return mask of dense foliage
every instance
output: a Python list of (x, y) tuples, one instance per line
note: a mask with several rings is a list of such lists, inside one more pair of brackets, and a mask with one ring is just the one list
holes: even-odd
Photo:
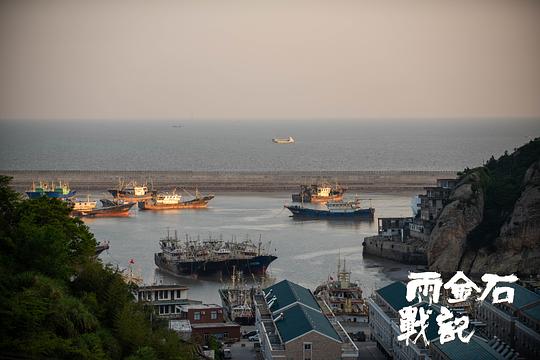
[(493, 156), (482, 168), (472, 170), (466, 169), (462, 175), (465, 176), (474, 171), (480, 178), (481, 187), (483, 188), (485, 198), (484, 207), (484, 213), (482, 221), (468, 236), (468, 244), (474, 248), (487, 247), (492, 246), (495, 240), (498, 236), (502, 225), (508, 220), (511, 215), (515, 205), (523, 190), (524, 186), (523, 182), (526, 171), (533, 163), (540, 160), (540, 138), (536, 138), (518, 149), (512, 154), (506, 153), (496, 160)]
[(134, 302), (129, 288), (115, 269), (105, 266), (94, 258), (96, 241), (82, 221), (70, 218), (67, 206), (59, 200), (43, 198), (36, 200), (22, 200), (8, 185), (10, 178), (0, 175), (0, 358), (6, 358), (141, 359), (189, 359), (193, 357), (191, 346), (183, 342), (160, 322), (150, 321), (151, 317), (147, 310)]

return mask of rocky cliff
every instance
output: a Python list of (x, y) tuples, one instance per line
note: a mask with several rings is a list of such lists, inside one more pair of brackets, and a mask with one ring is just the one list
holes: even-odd
[[(474, 277), (488, 272), (500, 274), (518, 273), (520, 277), (540, 274), (540, 160), (536, 160), (527, 169), (519, 186), (520, 192), (508, 214), (504, 216), (504, 221), (488, 239), (489, 243), (474, 244), (470, 234), (485, 220), (486, 174), (490, 172), (484, 167), (472, 171), (462, 179), (451, 195), (449, 202), (440, 213), (430, 236), (428, 247), (428, 263), (431, 270), (449, 274), (461, 269)], [(495, 196), (504, 196), (505, 194), (495, 192)]]

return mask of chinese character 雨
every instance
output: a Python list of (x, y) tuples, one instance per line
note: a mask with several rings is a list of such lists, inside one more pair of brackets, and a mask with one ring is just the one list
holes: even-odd
[(408, 282), (407, 287), (406, 298), (409, 302), (413, 301), (416, 296), (418, 296), (418, 300), (422, 301), (421, 295), (427, 298), (430, 293), (429, 299), (430, 303), (438, 303), (439, 298), (442, 285), (442, 280), (440, 274), (435, 272), (424, 272), (422, 273), (409, 273), (408, 277), (412, 280)]

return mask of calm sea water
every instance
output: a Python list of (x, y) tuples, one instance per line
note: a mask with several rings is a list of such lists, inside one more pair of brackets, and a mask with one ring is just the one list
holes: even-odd
[[(110, 250), (99, 257), (105, 262), (126, 267), (130, 259), (135, 259), (135, 269), (140, 271), (146, 283), (176, 283), (190, 286), (190, 298), (220, 303), (218, 289), (229, 279), (196, 279), (188, 277), (176, 277), (160, 273), (155, 266), (153, 258), (155, 252), (159, 251), (159, 239), (165, 235), (168, 227), (171, 231), (177, 230), (179, 238), (183, 238), (185, 234), (217, 237), (221, 234), (225, 240), (234, 235), (238, 240), (248, 235), (257, 242), (260, 235), (264, 245), (279, 257), (269, 267), (269, 274), (277, 281), (286, 278), (313, 289), (336, 270), (338, 256), (345, 259), (353, 280), (359, 281), (366, 295), (395, 279), (402, 279), (411, 267), (375, 258), (363, 258), (362, 253), (363, 237), (377, 233), (377, 222), (331, 222), (322, 220), (301, 221), (293, 220), (283, 205), (290, 200), (289, 194), (259, 194), (243, 195), (218, 193), (207, 210), (176, 210), (156, 212), (133, 211), (130, 218), (105, 218), (84, 220), (99, 240), (110, 240)], [(412, 194), (362, 194), (364, 198), (370, 198), (378, 217), (411, 216), (410, 201)], [(101, 194), (92, 194), (98, 199)]]
[[(209, 170), (398, 170), (456, 170), (479, 165), (492, 155), (496, 156), (521, 145), (536, 136), (540, 136), (540, 120), (488, 120), (449, 120), (431, 121), (396, 120), (372, 121), (256, 121), (118, 121), (114, 122), (96, 121), (0, 121), (0, 169), (9, 170)], [(271, 138), (292, 136), (297, 140), (294, 145), (276, 145), (271, 142)]]

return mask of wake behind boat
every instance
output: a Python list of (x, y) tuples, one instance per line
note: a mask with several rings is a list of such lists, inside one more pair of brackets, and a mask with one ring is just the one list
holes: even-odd
[(360, 200), (356, 199), (355, 201), (339, 202), (328, 202), (326, 205), (327, 209), (320, 209), (304, 207), (303, 205), (285, 205), (285, 208), (291, 211), (293, 217), (306, 218), (336, 218), (345, 219), (349, 218), (354, 219), (373, 219), (374, 217), (375, 209), (371, 207), (367, 208), (361, 208)]
[(289, 136), (288, 138), (273, 138), (272, 141), (277, 144), (290, 144), (295, 142), (294, 138), (293, 138)]

